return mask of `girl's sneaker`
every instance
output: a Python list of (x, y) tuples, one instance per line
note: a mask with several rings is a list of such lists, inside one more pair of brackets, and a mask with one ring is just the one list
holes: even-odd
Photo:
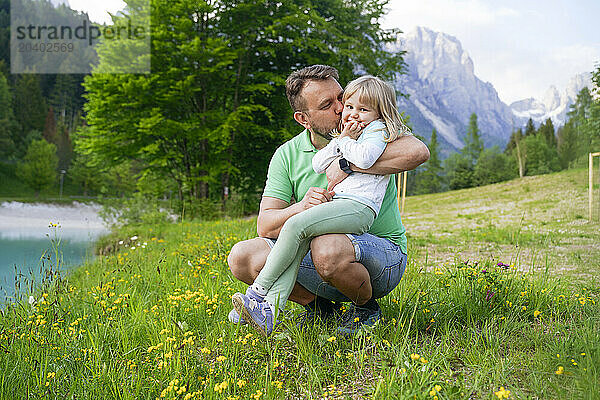
[(270, 305), (263, 300), (259, 301), (241, 293), (237, 293), (232, 296), (233, 307), (244, 320), (265, 336), (269, 336), (272, 332), (275, 324), (274, 321), (274, 317)]
[[(240, 317), (240, 315), (236, 309), (234, 308), (229, 312), (228, 316), (228, 320), (233, 323), (235, 324), (239, 324), (243, 325), (247, 323), (244, 319)], [(264, 297), (260, 295), (253, 290), (249, 287), (248, 287), (245, 295), (260, 302), (264, 301)]]
[(236, 310), (234, 309), (232, 309), (229, 313), (228, 315), (228, 319), (231, 323), (236, 324), (244, 325), (247, 324), (245, 320), (242, 318), (240, 316)]

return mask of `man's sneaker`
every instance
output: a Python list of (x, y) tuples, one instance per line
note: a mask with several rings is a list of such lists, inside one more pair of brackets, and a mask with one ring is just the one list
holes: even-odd
[(349, 336), (354, 335), (361, 329), (365, 327), (371, 327), (377, 324), (381, 318), (381, 311), (379, 308), (376, 310), (362, 307), (352, 304), (349, 311), (348, 311), (343, 324), (336, 329), (340, 334)]
[[(242, 318), (240, 318), (240, 314), (234, 309), (233, 309), (229, 312), (228, 316), (228, 320), (233, 323), (235, 324), (239, 324), (244, 325), (248, 323)], [(246, 296), (256, 299), (258, 301), (263, 301), (265, 297), (261, 296), (249, 287), (248, 287), (246, 292)]]
[(270, 335), (274, 327), (274, 318), (269, 304), (264, 301), (257, 301), (256, 299), (240, 293), (235, 293), (232, 298), (233, 307), (244, 320), (265, 336)]
[(317, 303), (304, 306), (305, 310), (297, 318), (297, 327), (301, 329), (314, 325), (315, 322), (320, 321), (326, 323), (337, 323), (342, 321), (343, 311), (343, 305), (340, 303), (334, 303), (328, 300), (320, 298), (317, 298)]

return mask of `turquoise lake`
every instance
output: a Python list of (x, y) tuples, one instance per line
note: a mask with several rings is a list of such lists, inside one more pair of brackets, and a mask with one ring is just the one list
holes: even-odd
[(5, 202), (0, 205), (0, 302), (11, 301), (15, 295), (15, 290), (22, 294), (27, 294), (32, 281), (39, 283), (45, 269), (60, 270), (63, 276), (67, 271), (93, 259), (93, 243), (99, 236), (109, 232), (97, 213), (99, 207), (76, 203), (71, 206), (61, 206), (41, 204), (28, 204), (13, 202)]

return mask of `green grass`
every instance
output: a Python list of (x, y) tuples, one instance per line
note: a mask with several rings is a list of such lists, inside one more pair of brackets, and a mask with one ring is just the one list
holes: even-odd
[[(234, 326), (226, 321), (232, 293), (246, 289), (229, 274), (226, 257), (234, 242), (255, 236), (255, 219), (211, 222), (186, 222), (170, 225), (126, 227), (98, 243), (110, 253), (64, 277), (52, 277), (34, 295), (37, 302), (33, 307), (27, 301), (6, 306), (0, 320), (0, 390), (3, 398), (143, 398), (276, 399), (280, 398), (377, 399), (497, 399), (503, 386), (511, 398), (553, 399), (598, 398), (600, 355), (599, 269), (598, 223), (588, 223), (576, 215), (587, 215), (583, 170), (567, 172), (462, 191), (408, 198), (404, 219), (409, 233), (409, 266), (398, 288), (380, 301), (385, 319), (373, 329), (348, 340), (336, 334), (333, 327), (319, 326), (300, 332), (290, 319), (267, 341), (247, 327)], [(498, 262), (513, 265), (507, 268), (497, 266)], [(289, 306), (293, 315), (301, 309)]]

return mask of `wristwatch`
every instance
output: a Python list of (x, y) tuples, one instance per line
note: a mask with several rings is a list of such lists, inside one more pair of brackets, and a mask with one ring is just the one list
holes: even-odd
[(353, 171), (350, 169), (350, 165), (348, 161), (344, 158), (340, 158), (339, 161), (339, 165), (341, 170), (347, 174), (350, 175), (355, 171)]

